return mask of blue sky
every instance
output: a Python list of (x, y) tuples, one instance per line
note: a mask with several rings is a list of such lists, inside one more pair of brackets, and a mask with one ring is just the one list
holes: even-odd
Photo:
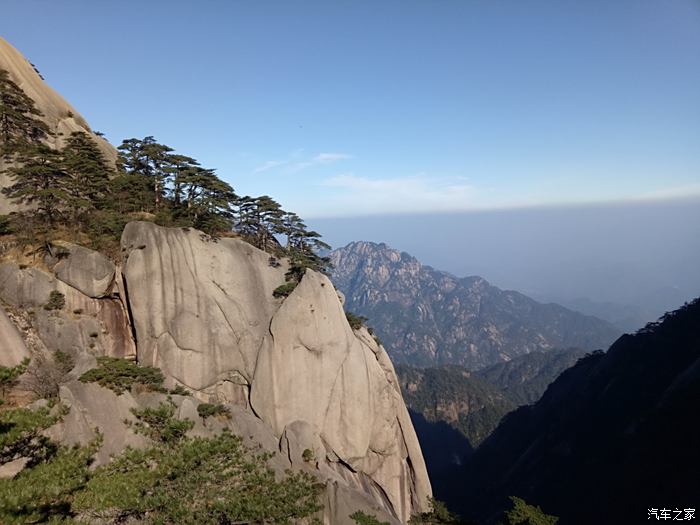
[(413, 1), (249, 1), (72, 1), (2, 0), (0, 34), (38, 66), (47, 81), (115, 144), (127, 137), (150, 135), (213, 168), (241, 194), (269, 194), (307, 218), (391, 213), (434, 212), (700, 196), (700, 2), (687, 0)]

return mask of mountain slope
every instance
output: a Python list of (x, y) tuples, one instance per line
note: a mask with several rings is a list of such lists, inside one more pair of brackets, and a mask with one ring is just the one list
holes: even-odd
[(346, 297), (346, 309), (367, 317), (395, 362), (417, 366), (434, 366), (444, 364), (457, 364), (472, 369), (479, 369), (531, 352), (556, 348), (577, 347), (589, 350), (608, 346), (619, 333), (612, 325), (596, 318), (579, 314), (555, 304), (541, 304), (517, 292), (500, 290), (479, 277), (459, 278), (423, 265), (413, 257), (382, 244), (355, 242), (330, 253), (334, 265), (333, 280)]
[(507, 362), (496, 364), (476, 372), (477, 376), (500, 391), (507, 398), (517, 406), (534, 403), (541, 397), (549, 385), (563, 372), (572, 366), (588, 352), (583, 350), (572, 348), (570, 349), (558, 349), (545, 352), (534, 352), (517, 357)]
[(461, 473), (461, 481), (453, 484), (452, 501), (464, 514), (492, 523), (507, 503), (506, 496), (515, 495), (542, 506), (548, 513), (560, 516), (562, 524), (639, 522), (647, 519), (647, 508), (696, 508), (700, 485), (700, 426), (696, 418), (700, 403), (700, 300), (688, 305), (633, 335), (624, 335), (615, 342), (607, 353), (595, 353), (581, 360), (557, 379), (536, 405), (523, 407), (509, 415), (471, 458)]
[(450, 365), (438, 368), (417, 368), (398, 365), (396, 371), (400, 380), (405, 402), (412, 411), (420, 414), (430, 423), (442, 421), (459, 431), (468, 439), (471, 446), (475, 447), (496, 428), (501, 418), (517, 406), (498, 389), (465, 368), (454, 365)]

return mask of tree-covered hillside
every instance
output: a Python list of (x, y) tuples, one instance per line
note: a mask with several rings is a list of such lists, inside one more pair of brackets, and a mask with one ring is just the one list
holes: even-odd
[(613, 344), (607, 353), (594, 353), (582, 359), (558, 378), (535, 405), (522, 407), (507, 416), (495, 431), (470, 458), (452, 487), (451, 503), (467, 515), (491, 523), (507, 505), (507, 496), (518, 495), (560, 517), (562, 524), (617, 523), (634, 523), (647, 520), (650, 508), (681, 509), (695, 507), (700, 489), (700, 426), (695, 416), (700, 406), (700, 300), (696, 300), (632, 335), (624, 335)]

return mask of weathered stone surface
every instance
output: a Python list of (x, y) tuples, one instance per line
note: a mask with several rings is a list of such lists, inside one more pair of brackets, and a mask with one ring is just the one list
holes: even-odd
[[(110, 298), (98, 299), (91, 298), (39, 268), (22, 268), (15, 263), (0, 263), (0, 299), (31, 314), (32, 324), (47, 349), (51, 351), (61, 350), (75, 356), (82, 352), (88, 352), (94, 355), (107, 355), (117, 357), (134, 357), (137, 352), (125, 309), (119, 300)], [(45, 310), (52, 291), (57, 291), (63, 294), (65, 304), (63, 308), (55, 310)]]
[(8, 317), (4, 310), (0, 306), (0, 366), (11, 367), (18, 365), (25, 358), (30, 357), (30, 353), (23, 340), (20, 333)]
[(122, 237), (122, 245), (127, 257), (123, 270), (138, 342), (139, 362), (162, 368), (164, 374), (197, 391), (219, 385), (223, 391), (224, 383), (242, 384), (251, 382), (260, 348), (270, 344), (269, 321), (280, 302), (272, 297), (273, 290), (284, 282), (285, 267), (274, 268), (268, 265), (269, 255), (240, 240), (227, 238), (212, 240), (195, 230), (161, 228), (148, 222), (135, 222), (127, 224)]
[(130, 410), (138, 406), (132, 395), (127, 392), (118, 396), (112, 391), (93, 383), (83, 383), (79, 381), (73, 381), (61, 386), (59, 393), (60, 402), (71, 409), (62, 421), (47, 430), (48, 435), (52, 438), (67, 444), (87, 444), (96, 437), (95, 428), (103, 435), (103, 444), (96, 457), (96, 464), (103, 464), (109, 461), (111, 455), (117, 454), (128, 446), (145, 447), (149, 441), (143, 436), (135, 433), (124, 421), (136, 421)]
[(60, 253), (59, 259), (52, 269), (57, 278), (91, 298), (98, 298), (106, 296), (111, 290), (114, 283), (116, 267), (107, 257), (100, 253), (81, 246), (65, 242), (55, 243), (53, 248)]
[[(337, 484), (334, 494), (362, 494), (385, 513), (405, 523), (412, 513), (425, 510), (430, 487), (417, 439), (398, 389), (398, 382), (386, 353), (365, 330), (354, 333), (347, 322), (339, 297), (328, 278), (309, 270), (294, 291), (284, 301), (273, 298), (272, 291), (284, 281), (285, 268), (269, 267), (269, 255), (233, 238), (214, 241), (193, 230), (160, 228), (152, 223), (129, 223), (121, 239), (126, 261), (123, 271), (139, 347), (139, 362), (160, 367), (171, 380), (192, 389), (197, 397), (209, 400), (217, 398), (238, 405), (236, 421), (244, 420), (243, 413), (265, 425), (268, 430), (256, 433), (272, 435), (275, 449), (280, 445), (289, 463), (317, 471), (318, 475)], [(307, 448), (315, 454), (316, 466), (303, 462), (303, 453)], [(343, 523), (346, 518), (337, 514), (333, 523)], [(193, 412), (183, 404), (182, 411)]]
[(11, 479), (21, 472), (29, 461), (30, 458), (22, 457), (8, 462), (0, 466), (0, 479)]

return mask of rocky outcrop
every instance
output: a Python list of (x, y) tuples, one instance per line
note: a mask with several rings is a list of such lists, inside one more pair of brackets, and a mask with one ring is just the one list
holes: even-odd
[(123, 272), (138, 342), (139, 363), (160, 367), (167, 377), (196, 391), (210, 393), (221, 400), (247, 400), (260, 348), (271, 343), (268, 324), (281, 302), (273, 298), (272, 291), (284, 281), (285, 266), (275, 268), (268, 264), (269, 255), (238, 239), (225, 238), (214, 240), (193, 229), (166, 229), (144, 221), (127, 224), (122, 237), (125, 260)]
[[(116, 160), (116, 150), (105, 140), (91, 131), (90, 127), (83, 117), (62, 97), (45, 82), (27, 59), (6, 41), (0, 37), (0, 69), (6, 70), (9, 74), (11, 79), (34, 101), (36, 106), (43, 114), (42, 118), (55, 135), (46, 142), (57, 148), (62, 147), (64, 141), (72, 132), (79, 131), (85, 132), (91, 135), (108, 161), (113, 165)], [(0, 194), (0, 215), (15, 211), (17, 207)], [(9, 185), (11, 181), (4, 175), (0, 175), (0, 189)], [(0, 172), (4, 167), (0, 158)]]
[(459, 278), (423, 265), (413, 257), (382, 244), (355, 242), (330, 254), (334, 265), (333, 280), (345, 295), (347, 310), (367, 316), (395, 362), (415, 366), (461, 365), (474, 370), (507, 361), (519, 355), (558, 348), (576, 347), (591, 350), (606, 347), (619, 335), (619, 331), (607, 322), (569, 310), (556, 304), (541, 304), (517, 292), (500, 290), (479, 276)]
[(51, 267), (57, 278), (89, 297), (98, 298), (108, 295), (113, 287), (116, 269), (114, 264), (107, 257), (100, 253), (71, 243), (63, 242), (59, 243), (55, 242), (52, 246), (53, 255), (50, 257), (57, 262)]
[[(48, 351), (63, 351), (75, 357), (82, 353), (132, 358), (137, 354), (125, 307), (118, 296), (100, 299), (91, 298), (60, 280), (48, 271), (37, 267), (24, 267), (12, 262), (2, 262), (0, 266), (0, 300), (27, 313), (31, 319), (31, 325)], [(58, 292), (58, 301), (55, 305), (51, 303), (52, 292)], [(86, 274), (85, 279), (92, 280), (91, 274)]]
[(354, 332), (348, 324), (337, 293), (327, 277), (309, 270), (296, 288), (285, 300), (273, 298), (273, 290), (284, 282), (285, 268), (269, 266), (269, 255), (235, 238), (210, 239), (196, 230), (162, 228), (150, 223), (138, 222), (127, 225), (121, 240), (126, 261), (123, 272), (136, 334), (139, 362), (161, 368), (171, 382), (182, 384), (195, 391), (196, 397), (234, 403), (244, 410), (247, 406), (272, 430), (291, 462), (299, 465), (299, 455), (308, 448), (315, 456), (319, 473), (337, 490), (370, 494), (375, 506), (405, 523), (411, 514), (425, 509), (430, 487), (417, 438), (402, 400), (393, 368), (383, 349), (365, 332)]

